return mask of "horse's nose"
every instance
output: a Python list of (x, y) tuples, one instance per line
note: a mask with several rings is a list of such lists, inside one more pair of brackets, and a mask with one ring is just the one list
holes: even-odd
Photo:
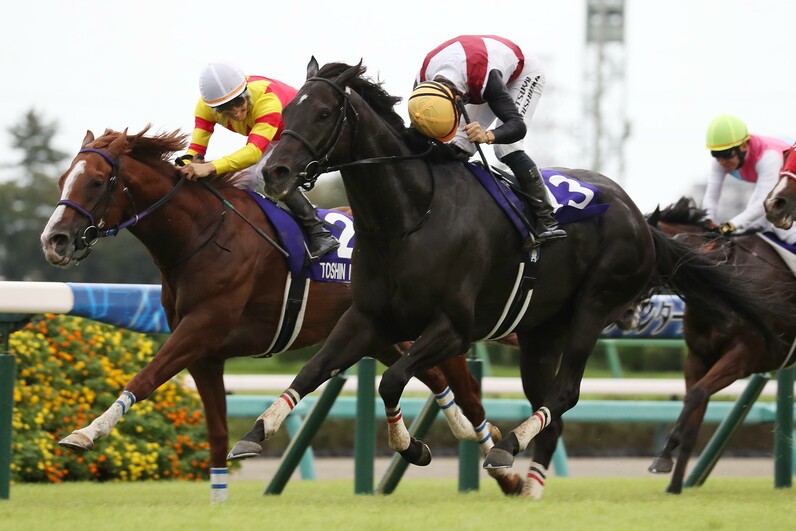
[(787, 206), (787, 200), (781, 197), (769, 197), (764, 201), (764, 205), (766, 212), (766, 216), (768, 220), (772, 222), (779, 218)]
[(267, 182), (279, 182), (286, 179), (290, 176), (290, 170), (287, 166), (281, 165), (266, 165), (262, 171), (264, 180)]
[(45, 250), (49, 249), (61, 256), (65, 255), (69, 245), (70, 239), (66, 233), (50, 233), (49, 235), (42, 237), (42, 245)]

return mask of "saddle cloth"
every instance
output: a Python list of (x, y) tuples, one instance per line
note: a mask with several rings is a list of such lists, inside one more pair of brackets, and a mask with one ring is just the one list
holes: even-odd
[[(559, 224), (563, 225), (579, 221), (600, 215), (608, 209), (609, 205), (598, 203), (599, 189), (593, 185), (578, 180), (558, 170), (550, 169), (541, 169), (541, 173), (548, 192), (548, 200), (554, 209), (554, 215)], [(498, 169), (493, 168), (502, 178), (496, 179), (480, 165), (465, 162), (465, 165), (493, 198), (512, 222), (523, 240), (528, 236), (528, 230), (516, 212), (523, 212), (522, 201), (507, 184), (506, 180), (514, 180), (513, 176)]]

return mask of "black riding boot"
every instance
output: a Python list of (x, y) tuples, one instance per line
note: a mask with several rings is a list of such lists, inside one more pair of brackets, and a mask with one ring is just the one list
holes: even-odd
[(322, 256), (339, 247), (339, 243), (318, 217), (313, 205), (304, 195), (300, 190), (295, 189), (282, 200), (293, 213), (300, 222), (309, 238), (308, 249), (311, 261), (316, 261)]
[(529, 156), (522, 151), (518, 151), (503, 157), (502, 162), (506, 163), (512, 170), (533, 211), (533, 217), (536, 221), (534, 228), (536, 235), (536, 245), (549, 241), (566, 238), (566, 232), (558, 226), (556, 219), (552, 216), (553, 210), (547, 199), (546, 188), (538, 168)]

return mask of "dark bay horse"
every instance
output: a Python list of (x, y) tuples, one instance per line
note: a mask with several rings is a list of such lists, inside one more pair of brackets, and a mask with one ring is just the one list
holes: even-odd
[[(264, 170), (267, 194), (277, 199), (332, 167), (340, 169), (357, 224), (358, 237), (353, 256), (353, 301), (319, 352), (303, 368), (283, 395), (258, 418), (252, 430), (231, 449), (230, 460), (261, 453), (262, 443), (278, 429), (294, 404), (336, 373), (347, 368), (366, 352), (405, 340), (415, 341), (409, 352), (385, 371), (378, 390), (385, 404), (390, 446), (413, 464), (426, 465), (432, 456), (424, 442), (411, 438), (402, 420), (399, 398), (412, 375), (467, 351), (472, 342), (487, 338), (501, 320), (522, 273), (525, 259), (521, 238), (506, 216), (461, 161), (434, 162), (418, 156), (410, 144), (402, 118), (393, 109), (399, 99), (386, 93), (379, 84), (365, 77), (362, 65), (328, 64), (319, 70), (313, 58), (308, 67), (308, 79), (284, 112), (285, 132)], [(521, 350), (520, 371), (526, 396), (536, 412), (488, 452), (483, 465), (489, 470), (510, 469), (516, 456), (534, 440), (534, 460), (529, 469), (524, 494), (541, 497), (547, 467), (562, 429), (561, 415), (577, 403), (585, 364), (603, 328), (620, 317), (652, 283), (673, 284), (698, 308), (711, 308), (717, 326), (735, 317), (730, 307), (760, 327), (771, 341), (776, 340), (755, 314), (766, 302), (734, 280), (731, 269), (696, 253), (650, 226), (625, 192), (613, 181), (592, 171), (572, 169), (561, 184), (577, 191), (579, 181), (599, 188), (598, 202), (608, 208), (602, 215), (567, 225), (568, 238), (541, 247), (531, 258), (538, 262), (538, 279), (527, 310), (515, 326)]]
[[(59, 443), (79, 453), (93, 449), (95, 440), (107, 436), (123, 414), (136, 402), (147, 398), (159, 386), (186, 368), (193, 377), (204, 406), (209, 436), (211, 467), (225, 467), (228, 444), (223, 368), (226, 358), (263, 354), (269, 347), (279, 324), (288, 272), (287, 260), (249, 224), (276, 241), (275, 228), (251, 198), (228, 177), (219, 177), (213, 182), (224, 203), (201, 184), (183, 181), (168, 160), (170, 155), (185, 148), (185, 136), (176, 132), (147, 136), (146, 129), (133, 136), (108, 130), (96, 140), (91, 132), (87, 133), (82, 148), (58, 183), (63, 195), (42, 234), (41, 241), (46, 258), (54, 265), (65, 266), (85, 257), (98, 236), (113, 234), (121, 228), (128, 228), (147, 248), (161, 271), (162, 301), (172, 333), (153, 359), (126, 385), (118, 401), (86, 427), (75, 431)], [(417, 375), (439, 396), (447, 390), (446, 373), (453, 383), (452, 391), (466, 418), (462, 420), (459, 408), (448, 407), (445, 414), (457, 438), (476, 438), (471, 423), (496, 436), (498, 431), (486, 422), (475, 379), (469, 375), (464, 357), (459, 357)], [(352, 303), (349, 283), (311, 282), (303, 322), (291, 349), (312, 345), (326, 338), (341, 315)], [(386, 364), (394, 363), (402, 354), (396, 346), (382, 345), (367, 353)], [(510, 493), (522, 482), (516, 475), (501, 477), (501, 488)], [(451, 404), (450, 396), (438, 400)]]
[(784, 161), (777, 184), (769, 193), (764, 202), (767, 219), (778, 228), (785, 229), (790, 229), (796, 216), (796, 156), (792, 156), (796, 145), (794, 145), (785, 152)]
[(683, 197), (675, 204), (651, 214), (648, 219), (651, 225), (704, 253), (726, 262), (727, 266), (737, 269), (739, 277), (757, 286), (762, 294), (782, 293), (771, 297), (771, 304), (760, 316), (784, 341), (772, 343), (766, 341), (755, 325), (739, 320), (717, 327), (704, 311), (687, 304), (683, 319), (684, 336), (687, 347), (687, 355), (684, 366), (686, 392), (682, 411), (669, 435), (662, 451), (649, 468), (654, 473), (672, 473), (674, 451), (680, 449), (667, 492), (680, 494), (688, 461), (693, 451), (710, 396), (734, 382), (755, 373), (774, 371), (794, 363), (794, 349), (796, 337), (796, 320), (792, 319), (796, 308), (796, 278), (777, 252), (757, 234), (725, 237), (709, 229), (705, 210), (698, 209), (692, 199)]

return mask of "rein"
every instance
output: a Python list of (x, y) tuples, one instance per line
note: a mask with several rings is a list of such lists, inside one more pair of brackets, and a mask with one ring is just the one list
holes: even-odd
[[(706, 230), (705, 234), (690, 234), (685, 232), (675, 235), (673, 239), (679, 239), (692, 235), (696, 235), (708, 240), (702, 247), (707, 253), (724, 247), (729, 247), (725, 260), (729, 261), (737, 247), (739, 249), (776, 270), (788, 270), (780, 265), (773, 262), (749, 247), (738, 241), (736, 237), (719, 234)], [(662, 221), (662, 223), (672, 224), (672, 222)]]
[(284, 256), (288, 257), (289, 253), (272, 239), (263, 231), (241, 213), (228, 201), (210, 184), (205, 181), (199, 181), (212, 194), (221, 201), (224, 206), (228, 208), (237, 215), (253, 229), (257, 234), (268, 242), (272, 246)]
[[(535, 238), (536, 234), (530, 222), (523, 211), (522, 213), (516, 206), (513, 201), (509, 200), (503, 187), (499, 185), (498, 178), (494, 172), (493, 172), (479, 143), (474, 143), (475, 146), (481, 158), (484, 167), (489, 173), (506, 202), (527, 228), (530, 235)], [(466, 109), (466, 107), (462, 98), (457, 98), (456, 102), (462, 116), (465, 120), (465, 123), (469, 123), (470, 119)]]

